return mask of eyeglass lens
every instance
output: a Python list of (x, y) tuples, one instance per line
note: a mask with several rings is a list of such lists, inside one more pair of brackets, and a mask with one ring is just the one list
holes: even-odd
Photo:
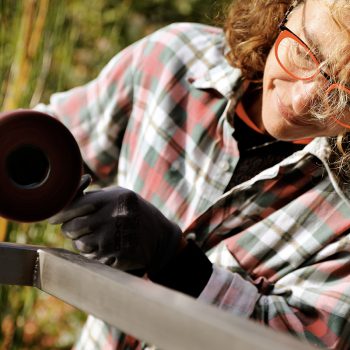
[(318, 73), (319, 69), (319, 65), (316, 59), (312, 54), (308, 48), (300, 43), (295, 39), (291, 37), (284, 37), (279, 43), (277, 50), (277, 54), (280, 61), (286, 71), (291, 75), (299, 79), (309, 79), (313, 77)]
[[(308, 47), (304, 45), (295, 38), (290, 36), (286, 36), (278, 41), (276, 52), (280, 64), (285, 71), (294, 78), (302, 80), (310, 80), (316, 77), (320, 70), (319, 63)], [(335, 106), (339, 106), (339, 103), (344, 105), (344, 110), (349, 111), (350, 90), (338, 84), (334, 84), (324, 92), (328, 95), (327, 102), (328, 108), (334, 108)]]

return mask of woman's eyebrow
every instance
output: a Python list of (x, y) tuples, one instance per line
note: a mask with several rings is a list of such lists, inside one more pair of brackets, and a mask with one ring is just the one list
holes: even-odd
[[(305, 16), (306, 4), (304, 4), (302, 15), (302, 28), (304, 36), (306, 40), (306, 45), (311, 46), (310, 48), (315, 55), (319, 62), (322, 62), (326, 60), (324, 55), (321, 53), (320, 48), (320, 43), (316, 37), (312, 33), (308, 32), (308, 31), (305, 24)], [(316, 52), (313, 51), (315, 50)]]
[(317, 38), (316, 36), (315, 36), (307, 30), (305, 26), (303, 26), (303, 32), (308, 45), (312, 51), (317, 57), (316, 58), (321, 62), (325, 61), (326, 60), (325, 55), (322, 54), (320, 50), (320, 43)]

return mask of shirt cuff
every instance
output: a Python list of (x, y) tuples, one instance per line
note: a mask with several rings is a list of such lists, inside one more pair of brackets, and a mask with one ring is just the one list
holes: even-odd
[(241, 277), (239, 274), (232, 272), (224, 268), (213, 265), (213, 270), (210, 278), (207, 284), (197, 299), (209, 304), (211, 304), (228, 311), (234, 314), (248, 318), (253, 312), (257, 301), (259, 297), (258, 289), (250, 282)]

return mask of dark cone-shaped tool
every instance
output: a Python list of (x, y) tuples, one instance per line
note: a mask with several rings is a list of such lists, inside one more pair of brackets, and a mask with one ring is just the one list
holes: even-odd
[(79, 148), (72, 134), (63, 124), (49, 115), (31, 110), (16, 110), (0, 114), (0, 215), (8, 219), (25, 222), (32, 222), (47, 219), (59, 211), (72, 200), (76, 193), (78, 188), (83, 169), (82, 159)]

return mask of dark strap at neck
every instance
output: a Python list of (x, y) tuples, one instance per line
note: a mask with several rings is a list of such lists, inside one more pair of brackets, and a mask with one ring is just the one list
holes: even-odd
[(240, 159), (229, 183), (226, 189), (226, 191), (243, 182), (248, 180), (262, 171), (278, 163), (296, 151), (302, 149), (305, 145), (296, 144), (291, 142), (280, 141), (268, 135), (262, 134), (255, 131), (249, 127), (239, 118), (235, 115), (234, 120), (234, 126), (235, 130), (233, 136), (237, 142), (240, 155)]

